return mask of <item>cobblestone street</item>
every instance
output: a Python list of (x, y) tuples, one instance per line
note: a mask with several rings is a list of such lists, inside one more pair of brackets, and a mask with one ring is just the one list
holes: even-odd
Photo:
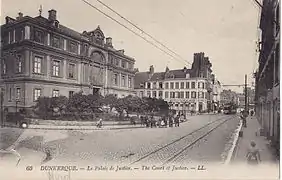
[[(44, 131), (49, 133), (41, 134), (41, 140), (37, 129), (37, 140), (33, 138), (20, 142), (21, 147), (29, 148), (50, 153), (51, 159), (47, 164), (62, 163), (97, 164), (101, 165), (116, 164), (129, 164), (153, 152), (152, 157), (142, 160), (142, 163), (148, 163), (157, 162), (161, 163), (180, 150), (184, 148), (184, 146), (198, 138), (199, 134), (194, 134), (192, 132), (216, 120), (221, 120), (221, 122), (231, 117), (226, 115), (203, 115), (201, 116), (196, 116), (181, 124), (180, 127), (166, 128), (148, 128), (134, 129), (112, 130), (90, 131), (70, 131), (60, 132), (62, 137), (58, 137), (58, 132), (54, 130)], [(209, 161), (222, 161), (222, 156), (230, 139), (238, 124), (238, 120), (233, 118), (221, 125), (208, 135), (203, 138), (182, 153), (180, 162), (199, 161), (203, 163)], [(206, 129), (201, 129), (201, 135), (205, 133), (215, 126), (215, 124)], [(155, 151), (170, 143), (172, 144), (160, 152), (154, 152)], [(187, 136), (185, 142), (182, 140), (172, 143), (174, 141), (180, 139), (190, 133), (192, 134)], [(26, 130), (26, 134), (32, 134), (32, 130)], [(35, 143), (35, 141), (40, 141), (40, 143)], [(41, 147), (37, 146), (41, 143)]]

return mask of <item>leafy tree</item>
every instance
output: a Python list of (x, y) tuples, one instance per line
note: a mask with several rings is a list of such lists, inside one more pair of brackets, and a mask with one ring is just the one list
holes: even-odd
[(68, 103), (68, 98), (64, 96), (60, 96), (58, 97), (52, 97), (51, 100), (51, 108), (54, 112), (55, 111), (57, 110), (58, 113), (63, 113), (61, 112), (65, 111), (66, 107)]
[(103, 99), (103, 104), (110, 107), (110, 109), (111, 111), (113, 107), (114, 108), (117, 102), (117, 97), (113, 94), (110, 94), (106, 95)]
[(40, 117), (44, 119), (48, 119), (48, 117), (50, 117), (53, 111), (51, 104), (51, 98), (47, 97), (39, 97), (36, 104), (34, 108), (35, 109), (35, 113)]

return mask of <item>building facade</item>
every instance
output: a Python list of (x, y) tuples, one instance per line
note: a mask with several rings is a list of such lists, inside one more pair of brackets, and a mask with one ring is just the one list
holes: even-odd
[(256, 115), (263, 129), (265, 136), (272, 142), (271, 144), (277, 149), (277, 153), (279, 153), (280, 141), (280, 17), (279, 10), (280, 2), (277, 0), (264, 0), (262, 5), (260, 22), (261, 38), (259, 45), (259, 67), (255, 75), (256, 79), (256, 85), (255, 89), (256, 93), (255, 97), (256, 105)]
[(233, 103), (237, 105), (239, 105), (240, 101), (240, 99), (239, 95), (235, 92), (230, 90), (231, 89), (227, 90), (223, 89), (225, 90), (222, 90), (220, 97), (220, 102), (221, 106), (224, 106), (226, 104)]
[(4, 106), (10, 110), (14, 109), (15, 107), (24, 108), (30, 107), (34, 105), (39, 96), (64, 96), (69, 97), (78, 92), (89, 94), (99, 93), (103, 95), (110, 94), (114, 94), (119, 97), (126, 96), (134, 93), (133, 85), (134, 83), (134, 59), (125, 55), (123, 50), (118, 50), (114, 49), (111, 37), (105, 38), (104, 34), (99, 26), (93, 31), (80, 33), (61, 25), (58, 19), (56, 10), (50, 10), (48, 19), (40, 15), (36, 17), (23, 16), (21, 12), (16, 19), (10, 17), (6, 17), (6, 23), (1, 26), (1, 35), (2, 39), (1, 48), (1, 74), (0, 78), (1, 82), (1, 89), (4, 93)]
[[(194, 53), (194, 61), (191, 69), (187, 69), (187, 68), (171, 70), (167, 67), (164, 72), (154, 72), (154, 68), (155, 67), (151, 66), (148, 72), (137, 72), (135, 75), (135, 86), (134, 86), (137, 96), (142, 97), (161, 98), (168, 102), (170, 106), (170, 108), (178, 112), (188, 115), (191, 111), (200, 112), (208, 110), (209, 103), (213, 103), (213, 77), (211, 73), (211, 64), (207, 57), (201, 59), (197, 57), (204, 57), (204, 53)], [(201, 67), (199, 62), (203, 59)]]

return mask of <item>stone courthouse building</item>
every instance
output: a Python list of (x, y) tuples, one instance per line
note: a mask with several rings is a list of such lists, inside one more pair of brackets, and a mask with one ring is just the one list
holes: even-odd
[(81, 91), (86, 94), (99, 93), (103, 95), (110, 94), (114, 94), (119, 97), (126, 96), (134, 93), (133, 89), (134, 71), (134, 59), (125, 55), (123, 50), (115, 50), (112, 44), (112, 37), (105, 38), (104, 34), (99, 26), (93, 31), (80, 33), (73, 30), (62, 25), (57, 18), (57, 12), (53, 9), (49, 11), (49, 17), (46, 18), (40, 15), (36, 17), (23, 16), (22, 12), (16, 18), (6, 17), (6, 23), (1, 26), (1, 61), (0, 86), (3, 93), (4, 91), (4, 107), (13, 110), (17, 106), (18, 108), (29, 107), (34, 105), (39, 96), (62, 96), (70, 97), (75, 93)]

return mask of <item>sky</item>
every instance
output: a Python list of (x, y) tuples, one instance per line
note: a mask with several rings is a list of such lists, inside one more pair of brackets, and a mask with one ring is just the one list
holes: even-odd
[[(187, 62), (193, 63), (193, 53), (203, 52), (208, 56), (212, 64), (212, 70), (216, 77), (224, 85), (244, 84), (244, 75), (247, 74), (249, 83), (253, 82), (252, 73), (256, 70), (258, 57), (256, 50), (258, 38), (260, 33), (258, 28), (260, 8), (255, 4), (253, 0), (100, 0), (137, 25), (156, 39), (178, 54)], [(106, 37), (113, 37), (113, 44), (116, 49), (124, 49), (126, 55), (133, 57), (136, 61), (135, 66), (140, 71), (147, 71), (150, 65), (154, 65), (155, 71), (164, 71), (167, 65), (170, 69), (182, 68), (186, 65), (183, 60), (176, 60), (167, 55), (153, 46), (88, 5), (81, 0), (2, 0), (1, 9), (1, 20), (3, 25), (6, 16), (15, 17), (21, 12), (25, 15), (32, 16), (38, 16), (40, 5), (43, 7), (42, 16), (48, 17), (48, 12), (51, 8), (57, 10), (57, 18), (61, 24), (66, 26), (79, 32), (95, 30), (99, 24)], [(87, 1), (138, 33), (142, 34), (128, 23), (100, 4), (95, 0), (87, 0)], [(242, 87), (226, 87), (239, 92), (242, 92)], [(144, 36), (147, 40), (154, 41), (148, 37)]]

